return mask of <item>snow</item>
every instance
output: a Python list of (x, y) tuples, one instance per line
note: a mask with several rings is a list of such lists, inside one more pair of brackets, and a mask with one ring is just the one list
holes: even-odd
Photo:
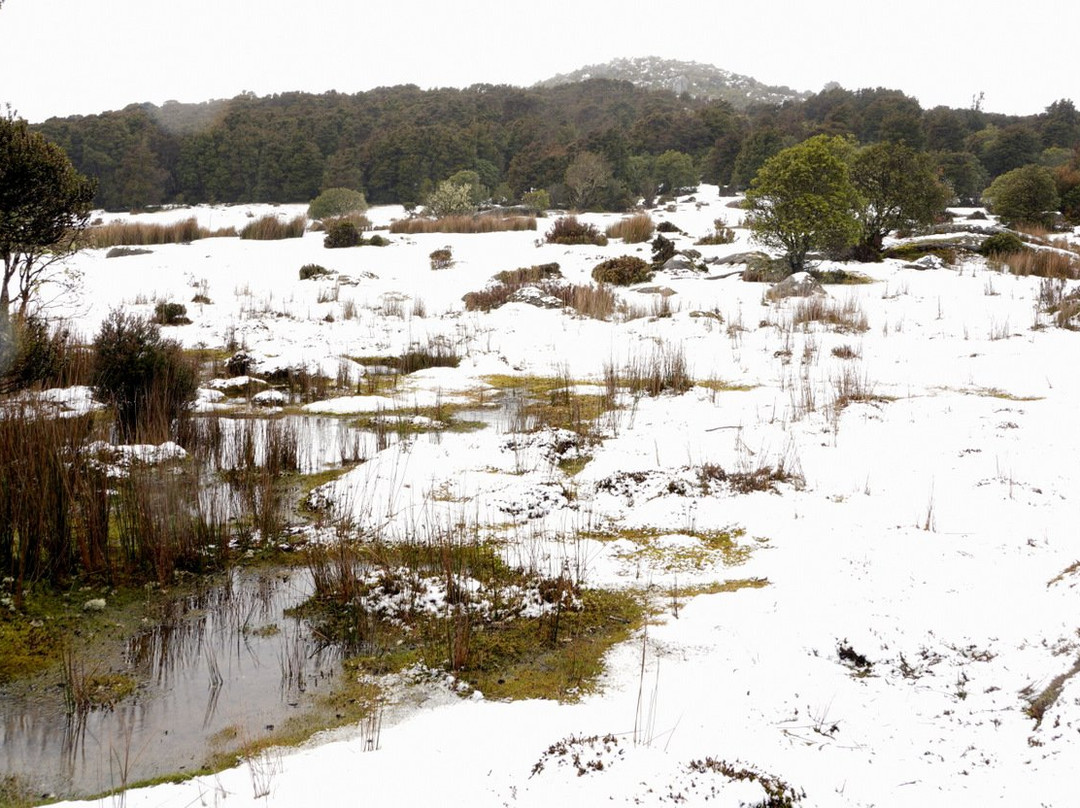
[[(755, 804), (765, 793), (756, 779), (733, 780), (693, 761), (722, 760), (805, 790), (804, 806), (1075, 805), (1075, 768), (1080, 756), (1080, 676), (1069, 679), (1039, 725), (1024, 712), (1029, 699), (1074, 665), (1080, 652), (1078, 508), (1080, 433), (1071, 427), (1080, 393), (1074, 333), (1049, 327), (1037, 310), (1040, 279), (997, 274), (976, 257), (952, 268), (925, 261), (919, 270), (895, 261), (845, 268), (869, 275), (873, 284), (827, 288), (830, 302), (861, 308), (870, 326), (864, 332), (790, 325), (797, 300), (765, 301), (764, 286), (730, 278), (670, 277), (672, 317), (600, 322), (514, 302), (489, 313), (466, 313), (460, 298), (503, 270), (556, 261), (568, 280), (583, 284), (598, 261), (628, 253), (648, 257), (648, 245), (562, 246), (538, 244), (550, 219), (535, 233), (391, 236), (390, 247), (325, 251), (320, 233), (275, 243), (212, 239), (111, 260), (91, 250), (73, 260), (85, 287), (66, 312), (75, 327), (90, 335), (113, 305), (150, 313), (155, 300), (186, 302), (202, 288), (213, 303), (187, 305), (192, 324), (165, 329), (188, 346), (239, 345), (259, 360), (258, 374), (291, 367), (362, 373), (352, 359), (400, 354), (414, 346), (448, 344), (463, 358), (459, 366), (412, 373), (401, 392), (315, 401), (305, 411), (346, 415), (491, 399), (488, 374), (557, 376), (602, 386), (604, 371), (681, 347), (697, 385), (682, 395), (634, 399), (604, 419), (589, 462), (572, 479), (559, 469), (559, 434), (516, 435), (498, 417), (482, 431), (410, 434), (315, 493), (325, 506), (350, 511), (362, 528), (405, 537), (464, 523), (493, 526), (542, 573), (568, 566), (591, 585), (648, 587), (660, 612), (645, 633), (609, 652), (601, 690), (573, 705), (460, 698), (452, 682), (429, 683), (424, 706), (403, 700), (389, 709), (376, 750), (360, 728), (327, 733), (298, 749), (276, 750), (217, 774), (127, 792), (126, 806), (305, 806), (357, 804), (497, 806)], [(705, 185), (695, 198), (659, 215), (691, 235), (672, 237), (684, 249), (722, 217), (735, 226), (741, 214)], [(702, 486), (697, 471), (708, 463), (732, 473), (783, 467), (792, 477), (769, 490), (742, 493), (719, 483)], [(154, 221), (195, 215), (207, 226), (239, 225), (267, 211), (291, 218), (302, 206), (237, 206), (163, 212)], [(701, 535), (734, 532), (747, 557), (735, 565), (714, 554), (683, 564)], [(315, 262), (360, 281), (354, 286), (298, 280), (298, 267)], [(736, 579), (763, 579), (767, 585), (688, 597), (679, 589)], [(742, 228), (735, 244), (698, 248), (706, 259), (754, 249)], [(456, 266), (432, 273), (428, 253), (451, 244)], [(835, 402), (846, 379), (868, 394), (842, 407)], [(648, 555), (629, 537), (634, 530), (657, 533)], [(382, 225), (403, 212), (376, 207), (368, 216)], [(617, 217), (590, 213), (581, 218), (603, 227)], [(866, 657), (869, 667), (844, 661), (841, 649)], [(207, 390), (204, 407), (225, 406)]]

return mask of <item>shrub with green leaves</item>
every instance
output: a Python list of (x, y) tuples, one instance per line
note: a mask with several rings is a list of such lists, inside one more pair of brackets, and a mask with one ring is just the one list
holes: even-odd
[(1025, 244), (1017, 234), (1007, 231), (1002, 231), (993, 234), (986, 238), (979, 247), (979, 252), (986, 256), (996, 256), (1017, 253), (1025, 250)]
[(186, 316), (187, 312), (186, 306), (180, 303), (160, 301), (156, 304), (154, 313), (153, 322), (162, 325), (179, 325), (190, 324), (191, 320)]
[(589, 244), (599, 246), (606, 246), (608, 239), (596, 226), (579, 221), (576, 216), (571, 215), (557, 219), (545, 236), (545, 242), (566, 245), (580, 245)]
[(305, 280), (331, 275), (331, 270), (317, 264), (306, 264), (299, 269), (299, 280)]
[(989, 204), (990, 210), (1003, 221), (1011, 225), (1021, 223), (1051, 225), (1060, 200), (1052, 173), (1046, 167), (1032, 164), (1015, 169), (997, 177), (983, 193), (983, 200)]
[(117, 425), (122, 437), (127, 440), (139, 437), (161, 440), (171, 432), (171, 425), (188, 410), (197, 393), (197, 374), (194, 364), (184, 355), (179, 342), (162, 338), (159, 325), (141, 317), (113, 309), (103, 322), (93, 342), (94, 359), (93, 388), (98, 399), (114, 408)]
[(598, 282), (616, 285), (627, 285), (649, 281), (652, 277), (651, 266), (643, 259), (633, 256), (621, 256), (616, 258), (609, 259), (595, 266), (592, 271), (592, 278)]
[(333, 217), (341, 217), (356, 213), (363, 213), (368, 207), (364, 193), (348, 188), (336, 187), (324, 190), (310, 203), (307, 214), (309, 218), (321, 220)]
[(343, 248), (359, 246), (361, 242), (360, 230), (351, 222), (343, 219), (335, 221), (325, 228), (324, 247), (329, 248)]

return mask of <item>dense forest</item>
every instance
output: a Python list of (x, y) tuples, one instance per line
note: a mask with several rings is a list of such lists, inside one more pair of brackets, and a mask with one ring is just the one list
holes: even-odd
[(879, 88), (853, 91), (834, 86), (803, 100), (736, 110), (726, 102), (639, 88), (625, 81), (598, 79), (546, 88), (477, 85), (464, 89), (422, 90), (411, 84), (356, 93), (250, 95), (200, 104), (141, 104), (98, 115), (51, 119), (35, 127), (64, 148), (79, 171), (98, 178), (97, 205), (114, 211), (172, 203), (307, 202), (329, 186), (362, 189), (371, 203), (420, 204), (440, 181), (462, 170), (475, 172), (496, 202), (514, 202), (531, 189), (547, 189), (553, 204), (568, 202), (567, 169), (583, 152), (602, 157), (605, 185), (593, 206), (618, 209), (663, 187), (662, 156), (688, 156), (701, 181), (745, 189), (762, 163), (781, 149), (818, 134), (849, 134), (862, 144), (893, 140), (930, 153), (958, 200), (974, 200), (997, 175), (1028, 164), (1041, 164), (1054, 172), (1064, 212), (1074, 218), (1080, 210), (1080, 116), (1071, 100), (1056, 100), (1040, 115), (1019, 117), (984, 112), (976, 102), (968, 109), (937, 107), (927, 110), (901, 91)]

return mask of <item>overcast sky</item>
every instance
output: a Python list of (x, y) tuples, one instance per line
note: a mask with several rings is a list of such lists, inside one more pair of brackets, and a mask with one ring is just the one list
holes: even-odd
[(1056, 99), (1070, 98), (1080, 105), (1080, 71), (1073, 43), (1080, 27), (1080, 4), (1074, 0), (1028, 0), (1021, 2), (950, 0), (671, 0), (667, 3), (612, 0), (530, 3), (499, 0), (389, 0), (382, 2), (351, 0), (179, 0), (4, 0), (0, 13), (0, 101), (28, 120), (120, 109), (132, 102), (195, 102), (253, 92), (259, 95), (296, 90), (353, 92), (409, 82), (425, 88), (489, 83), (527, 86), (553, 75), (615, 58), (652, 55), (710, 64), (769, 83), (816, 91), (832, 80), (849, 89), (882, 86), (913, 94), (925, 106), (968, 107), (978, 92), (984, 92), (984, 110), (1020, 114), (1038, 113)]

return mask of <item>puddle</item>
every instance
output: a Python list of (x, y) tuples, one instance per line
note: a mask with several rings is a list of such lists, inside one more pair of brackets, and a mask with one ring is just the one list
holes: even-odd
[(34, 795), (85, 796), (144, 779), (199, 768), (218, 742), (224, 750), (260, 736), (304, 708), (319, 691), (329, 689), (340, 667), (340, 651), (319, 644), (300, 619), (285, 616), (284, 612), (307, 598), (312, 589), (310, 574), (304, 569), (280, 569), (273, 571), (233, 570), (200, 587), (198, 592), (169, 604), (161, 624), (128, 640), (122, 665), (102, 672), (83, 665), (86, 674), (111, 673), (131, 675), (139, 682), (136, 694), (117, 703), (112, 709), (95, 709), (78, 716), (65, 712), (63, 686), (58, 682), (30, 693), (5, 694), (0, 700), (0, 773), (16, 776)]

